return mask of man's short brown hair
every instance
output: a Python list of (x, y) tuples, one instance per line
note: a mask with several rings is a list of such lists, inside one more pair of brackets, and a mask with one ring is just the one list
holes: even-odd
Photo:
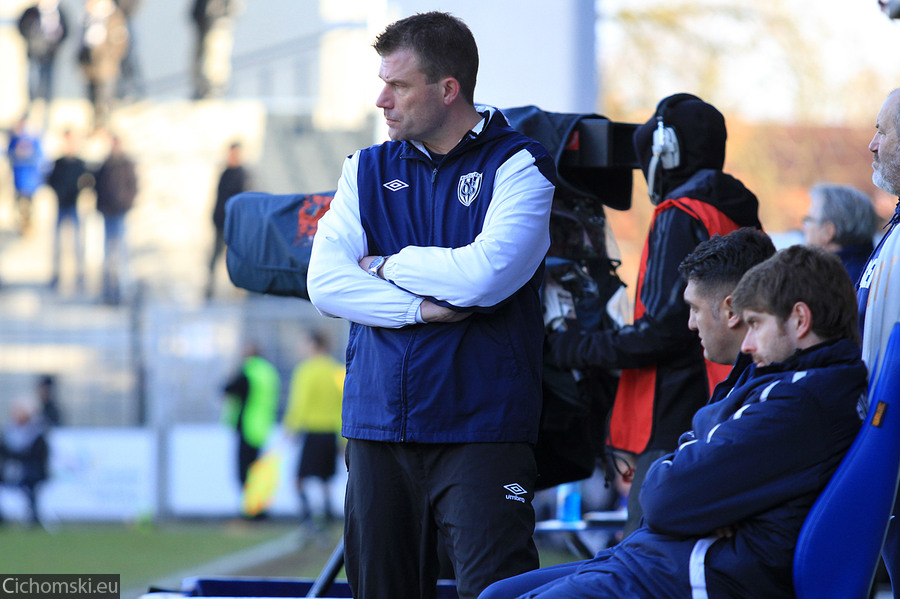
[(812, 316), (811, 330), (825, 340), (844, 338), (860, 343), (856, 297), (854, 286), (839, 258), (833, 253), (818, 247), (796, 245), (783, 250), (749, 270), (740, 281), (732, 296), (734, 308), (740, 313), (746, 310), (751, 310), (773, 314), (781, 324), (788, 319), (796, 302), (802, 302), (809, 306)]
[(470, 104), (474, 104), (474, 93), (479, 63), (477, 46), (473, 35), (464, 22), (448, 13), (433, 11), (414, 15), (392, 23), (377, 37), (373, 46), (378, 54), (383, 57), (400, 50), (411, 50), (417, 58), (419, 67), (426, 77), (427, 84), (435, 83), (445, 77), (453, 77), (459, 82), (462, 95)]

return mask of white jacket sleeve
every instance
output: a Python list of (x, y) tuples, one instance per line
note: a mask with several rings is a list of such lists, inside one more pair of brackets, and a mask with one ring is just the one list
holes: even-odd
[(342, 175), (329, 209), (319, 221), (312, 248), (307, 278), (307, 286), (311, 302), (322, 315), (333, 317), (339, 317), (368, 326), (397, 328), (414, 323), (422, 298), (400, 288), (385, 280), (371, 276), (358, 265), (359, 260), (367, 254), (367, 239), (360, 220), (357, 182), (358, 152), (344, 162)]
[(391, 256), (383, 269), (385, 278), (416, 295), (435, 298), (459, 307), (491, 307), (510, 297), (532, 277), (544, 258), (549, 246), (549, 221), (554, 185), (541, 174), (529, 152), (522, 149), (497, 170), (491, 204), (486, 214), (482, 230), (471, 244), (458, 248), (424, 247), (410, 246)]

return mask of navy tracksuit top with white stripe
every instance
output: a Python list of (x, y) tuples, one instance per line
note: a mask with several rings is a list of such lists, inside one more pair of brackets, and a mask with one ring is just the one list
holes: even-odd
[[(700, 409), (693, 419), (693, 430), (682, 435), (677, 451), (653, 463), (641, 487), (640, 498), (643, 509), (643, 525), (623, 541), (579, 565), (576, 583), (580, 589), (600, 588), (613, 592), (618, 599), (703, 599), (748, 598), (787, 599), (794, 597), (792, 574), (794, 547), (808, 512), (844, 456), (860, 428), (859, 401), (866, 393), (866, 370), (855, 342), (843, 339), (799, 351), (785, 361), (762, 367), (748, 365), (727, 395)], [(719, 538), (714, 531), (729, 526), (735, 529), (732, 537)]]
[[(543, 270), (539, 267), (530, 280), (498, 305), (465, 307), (473, 315), (457, 323), (411, 325), (401, 328), (371, 327), (352, 323), (347, 351), (347, 374), (344, 393), (343, 432), (345, 437), (377, 441), (441, 443), (470, 442), (536, 442), (540, 411), (543, 328), (539, 292)], [(358, 182), (359, 212), (371, 255), (391, 255), (408, 246), (461, 247), (471, 244), (482, 229), (492, 199), (495, 172), (511, 157), (525, 149), (534, 157), (534, 166), (552, 183), (555, 179), (554, 163), (542, 146), (511, 129), (496, 111), (480, 135), (469, 135), (438, 163), (408, 142), (389, 142), (363, 150), (359, 155)]]

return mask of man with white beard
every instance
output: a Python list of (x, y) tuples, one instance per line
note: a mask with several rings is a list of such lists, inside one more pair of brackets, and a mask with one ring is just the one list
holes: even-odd
[[(900, 201), (899, 199), (888, 230), (870, 257), (860, 280), (857, 292), (862, 340), (862, 357), (868, 367), (871, 381), (878, 374), (891, 331), (900, 318), (900, 277), (890, 276), (900, 260), (900, 230), (896, 227), (900, 219)], [(877, 117), (875, 134), (867, 149), (873, 153), (873, 184), (892, 195), (900, 196), (900, 89), (894, 89), (884, 102)], [(896, 518), (892, 518), (882, 555), (895, 591), (900, 588), (900, 526)], [(900, 506), (895, 505), (895, 516)]]
[[(888, 276), (900, 258), (900, 235), (895, 233), (897, 224), (900, 220), (900, 202), (899, 200), (887, 232), (869, 259), (859, 283), (858, 302), (860, 313), (860, 331), (863, 337), (863, 357), (872, 375), (876, 375), (893, 325), (900, 317), (900, 282)], [(900, 88), (890, 93), (881, 108), (876, 123), (876, 132), (868, 147), (873, 154), (873, 184), (890, 194), (900, 196)]]

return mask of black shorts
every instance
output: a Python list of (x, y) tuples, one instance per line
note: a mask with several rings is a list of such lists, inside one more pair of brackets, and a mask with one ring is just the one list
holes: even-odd
[(335, 464), (337, 457), (337, 435), (333, 433), (323, 433), (311, 432), (305, 434), (303, 443), (301, 444), (298, 470), (297, 474), (298, 478), (318, 477), (323, 480), (329, 480), (336, 472)]

